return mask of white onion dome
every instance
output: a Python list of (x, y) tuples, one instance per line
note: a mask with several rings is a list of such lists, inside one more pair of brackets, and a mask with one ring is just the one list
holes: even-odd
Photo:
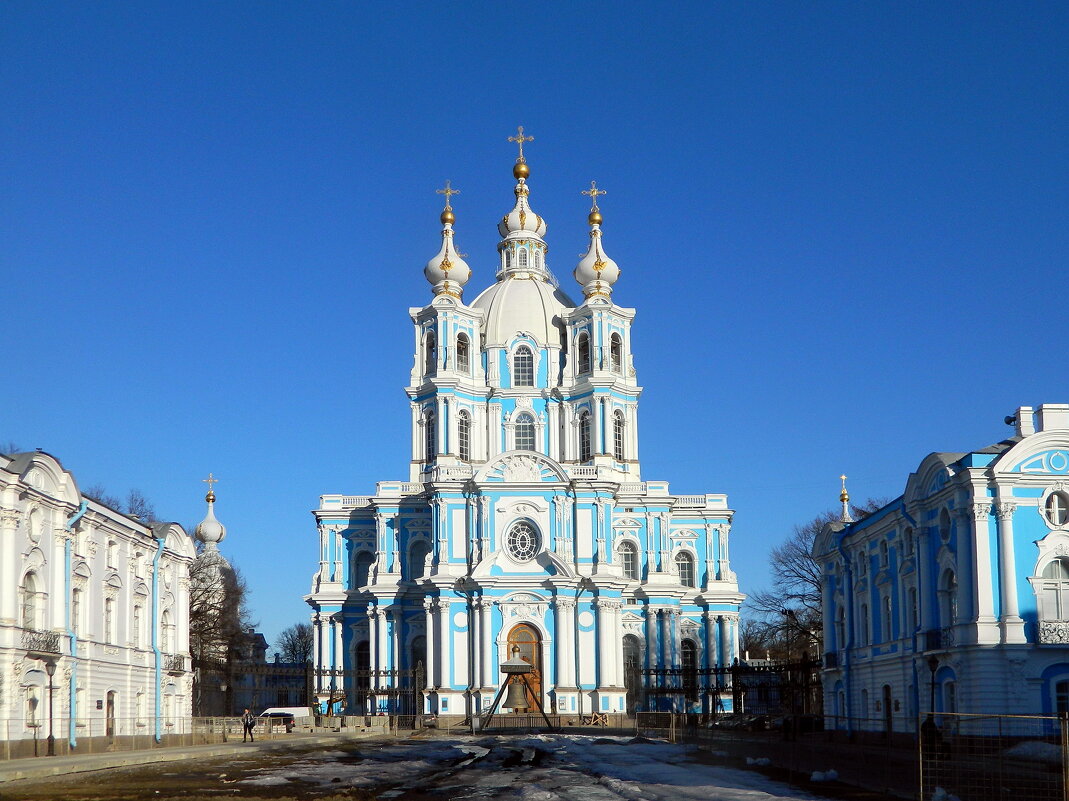
[(615, 261), (606, 255), (602, 245), (601, 214), (595, 203), (587, 219), (590, 225), (590, 242), (587, 253), (582, 257), (573, 273), (574, 278), (583, 288), (584, 295), (587, 299), (598, 296), (610, 298), (613, 284), (618, 280), (621, 271)]
[(194, 536), (207, 547), (214, 548), (226, 537), (226, 527), (215, 518), (214, 511), (215, 493), (210, 489), (205, 498), (208, 505), (206, 517), (194, 528)]
[[(455, 220), (455, 216), (449, 203), (447, 195), (447, 202), (440, 218), (443, 225), (441, 247), (438, 253), (428, 261), (424, 269), (424, 275), (433, 288), (434, 296), (445, 294), (459, 299), (462, 295), (463, 287), (471, 277), (471, 269), (456, 249), (453, 242), (453, 230), (452, 225)], [(451, 194), (457, 192), (450, 189)]]
[(529, 188), (526, 183), (530, 171), (526, 163), (519, 161), (514, 165), (513, 174), (518, 182), (514, 190), (516, 201), (514, 208), (504, 216), (498, 227), (500, 235), (507, 238), (527, 238), (531, 237), (540, 239), (545, 235), (547, 228), (545, 221), (531, 209), (528, 198), (529, 194)]

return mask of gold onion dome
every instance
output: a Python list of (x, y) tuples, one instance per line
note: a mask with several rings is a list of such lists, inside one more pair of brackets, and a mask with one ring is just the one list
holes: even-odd
[(471, 269), (454, 246), (452, 226), (456, 218), (451, 207), (450, 197), (460, 192), (452, 188), (450, 182), (446, 181), (445, 187), (435, 192), (445, 195), (446, 201), (440, 219), (443, 226), (441, 247), (438, 253), (428, 261), (424, 269), (424, 275), (433, 288), (433, 294), (438, 295), (444, 294), (460, 299), (464, 286), (471, 277)]
[(591, 226), (589, 247), (587, 253), (583, 255), (573, 273), (574, 278), (583, 288), (584, 296), (588, 298), (599, 296), (607, 299), (611, 296), (612, 286), (619, 278), (620, 270), (616, 262), (607, 256), (602, 245), (602, 232), (600, 227), (603, 219), (597, 204), (597, 196), (605, 194), (604, 190), (598, 190), (596, 183), (592, 181), (590, 189), (582, 192), (592, 198), (592, 207), (588, 217), (588, 222)]

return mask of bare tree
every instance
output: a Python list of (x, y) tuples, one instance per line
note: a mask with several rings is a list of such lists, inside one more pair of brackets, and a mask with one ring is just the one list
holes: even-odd
[[(805, 523), (795, 526), (793, 534), (770, 551), (769, 562), (775, 584), (774, 589), (756, 591), (748, 598), (747, 605), (754, 614), (755, 631), (763, 629), (761, 636), (774, 656), (795, 658), (807, 651), (811, 657), (821, 654), (823, 638), (821, 567), (811, 553), (814, 541), (826, 524), (840, 519), (841, 512), (828, 511)], [(860, 520), (887, 504), (889, 499), (875, 498), (850, 507), (854, 520)]]
[(122, 503), (118, 498), (110, 494), (106, 488), (99, 483), (81, 488), (82, 495), (114, 510), (122, 512)]
[(308, 623), (301, 622), (293, 625), (284, 630), (280, 633), (276, 642), (276, 649), (282, 661), (292, 663), (304, 663), (311, 660), (313, 647), (313, 635), (312, 626)]
[[(232, 688), (237, 663), (241, 660), (248, 633), (254, 626), (247, 606), (248, 592), (246, 583), (239, 570), (227, 564), (216, 551), (207, 551), (200, 545), (200, 552), (190, 568), (190, 648), (196, 685), (194, 691), (195, 714), (232, 713), (226, 700), (230, 695), (221, 688)], [(217, 692), (222, 692), (221, 709), (212, 709), (213, 704), (207, 699)]]
[(18, 444), (11, 440), (8, 440), (0, 443), (0, 455), (10, 456), (23, 451)]
[(127, 496), (126, 509), (127, 514), (134, 516), (146, 523), (155, 522), (158, 520), (154, 506), (143, 494), (139, 489), (131, 489)]

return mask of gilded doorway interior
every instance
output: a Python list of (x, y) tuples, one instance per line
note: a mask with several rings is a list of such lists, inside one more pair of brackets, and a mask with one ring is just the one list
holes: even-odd
[[(522, 659), (532, 665), (533, 671), (526, 676), (529, 687), (527, 692), (528, 710), (535, 711), (542, 702), (542, 648), (540, 635), (535, 628), (527, 624), (519, 624), (508, 633), (507, 658), (511, 658), (514, 654), (514, 647), (519, 649), (517, 655)], [(537, 696), (538, 704), (534, 701)]]

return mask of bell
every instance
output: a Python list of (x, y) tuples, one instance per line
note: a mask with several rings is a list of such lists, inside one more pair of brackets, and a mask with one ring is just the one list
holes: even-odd
[(511, 709), (515, 711), (523, 711), (527, 709), (528, 705), (524, 683), (513, 680), (509, 685), (506, 697), (503, 706)]

